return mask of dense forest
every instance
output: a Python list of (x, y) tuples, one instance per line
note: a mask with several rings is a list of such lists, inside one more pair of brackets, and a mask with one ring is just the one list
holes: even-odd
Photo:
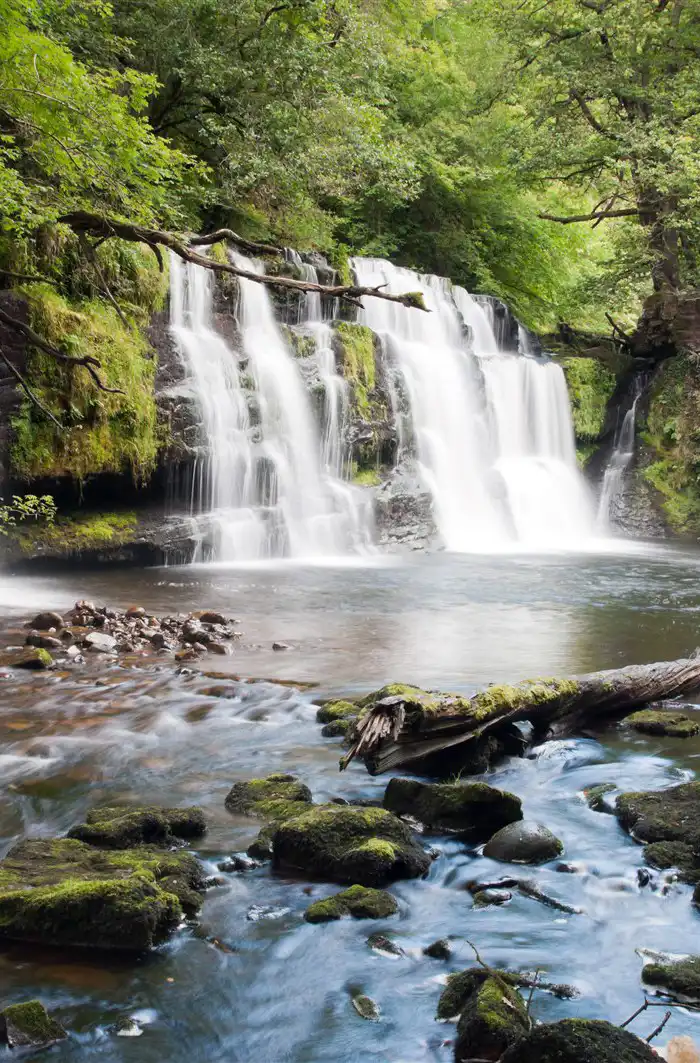
[[(346, 280), (348, 254), (378, 255), (505, 299), (527, 326), (545, 333), (613, 333), (637, 355), (665, 356), (678, 350), (676, 322), (698, 280), (698, 176), (700, 9), (697, 0), (335, 0), (114, 0), (0, 0), (3, 31), (0, 52), (0, 284), (27, 304), (29, 319), (20, 322), (6, 302), (0, 321), (32, 346), (32, 362), (20, 382), (28, 398), (14, 424), (14, 472), (26, 479), (67, 469), (76, 477), (128, 462), (136, 477), (148, 474), (159, 446), (157, 418), (148, 397), (154, 371), (142, 329), (168, 288), (161, 249), (222, 228), (250, 242), (322, 251)], [(630, 340), (644, 306), (643, 328)], [(87, 422), (90, 434), (70, 431)]]

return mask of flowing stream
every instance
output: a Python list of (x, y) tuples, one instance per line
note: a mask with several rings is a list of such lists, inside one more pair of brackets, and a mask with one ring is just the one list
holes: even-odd
[(421, 291), (430, 314), (387, 301), (366, 298), (360, 320), (381, 336), (388, 357), (401, 373), (410, 408), (410, 431), (425, 483), (432, 496), (437, 526), (447, 550), (478, 551), (521, 546), (542, 548), (579, 546), (593, 534), (594, 511), (587, 487), (577, 467), (568, 395), (562, 369), (547, 359), (533, 356), (526, 343), (510, 350), (494, 326), (493, 314), (465, 290), (440, 277), (418, 274), (381, 260), (359, 258), (352, 261), (359, 285), (383, 285), (390, 293)]
[[(440, 849), (427, 878), (390, 887), (400, 904), (399, 914), (379, 921), (346, 919), (318, 927), (303, 922), (304, 909), (339, 887), (271, 872), (269, 866), (241, 874), (217, 872), (217, 863), (250, 844), (261, 824), (226, 812), (223, 800), (233, 782), (278, 771), (295, 772), (310, 786), (317, 802), (335, 797), (381, 799), (388, 777), (371, 778), (359, 762), (338, 774), (341, 740), (322, 737), (313, 699), (364, 692), (392, 680), (470, 692), (482, 684), (681, 656), (695, 646), (700, 608), (700, 554), (681, 550), (636, 548), (632, 554), (490, 556), (435, 554), (394, 561), (377, 558), (337, 566), (271, 565), (236, 569), (199, 565), (165, 569), (65, 573), (34, 580), (2, 578), (2, 643), (25, 638), (17, 619), (37, 607), (67, 607), (79, 596), (123, 606), (135, 602), (162, 613), (209, 607), (237, 616), (244, 635), (230, 657), (212, 657), (198, 666), (218, 672), (214, 681), (162, 657), (137, 656), (114, 666), (95, 656), (83, 668), (3, 679), (0, 713), (0, 856), (21, 837), (63, 833), (95, 803), (201, 804), (211, 827), (195, 851), (222, 883), (208, 890), (199, 921), (183, 926), (170, 942), (139, 961), (100, 953), (10, 946), (0, 947), (0, 981), (4, 1003), (39, 997), (70, 1031), (70, 1039), (50, 1052), (56, 1062), (157, 1063), (358, 1063), (452, 1063), (454, 1027), (435, 1022), (435, 1009), (446, 975), (473, 965), (472, 941), (486, 962), (573, 985), (579, 995), (567, 1001), (536, 990), (531, 1013), (538, 1022), (573, 1016), (625, 1020), (643, 1003), (640, 949), (678, 954), (697, 951), (697, 914), (690, 904), (691, 887), (665, 882), (662, 873), (643, 886), (641, 850), (610, 815), (592, 812), (581, 790), (602, 781), (635, 790), (672, 786), (696, 772), (700, 741), (643, 737), (613, 723), (589, 736), (546, 743), (526, 758), (506, 761), (488, 780), (521, 796), (526, 817), (546, 824), (564, 841), (566, 874), (558, 862), (516, 871), (580, 914), (557, 911), (518, 893), (503, 907), (475, 909), (465, 883), (475, 878), (493, 881), (514, 871), (449, 835), (424, 833), (420, 843)], [(700, 1039), (700, 1015), (680, 1006), (659, 1041), (684, 1032)], [(369, 994), (382, 1008), (378, 1024), (361, 1020), (350, 1001), (358, 991)], [(424, 956), (422, 948), (444, 936), (453, 952), (447, 961)], [(116, 1036), (114, 1022), (134, 1016), (143, 1032), (138, 1038)], [(631, 1029), (645, 1037), (659, 1021), (658, 1009), (639, 1015)], [(395, 956), (371, 948), (367, 939), (378, 931), (402, 950)], [(292, 647), (282, 654), (270, 648), (280, 638)], [(238, 676), (268, 677), (254, 683)]]

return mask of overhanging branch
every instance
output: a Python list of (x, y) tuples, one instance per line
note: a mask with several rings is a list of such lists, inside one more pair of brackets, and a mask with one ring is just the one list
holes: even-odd
[(608, 218), (628, 217), (639, 216), (640, 212), (637, 208), (622, 208), (620, 209), (605, 211), (594, 211), (586, 214), (569, 216), (560, 216), (543, 213), (537, 214), (540, 219), (547, 220), (563, 224), (567, 224), (591, 221), (596, 221)]

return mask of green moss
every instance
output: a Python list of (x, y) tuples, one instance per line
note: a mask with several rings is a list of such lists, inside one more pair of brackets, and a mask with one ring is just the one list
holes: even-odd
[(625, 723), (637, 731), (655, 736), (690, 737), (697, 734), (700, 730), (700, 725), (685, 714), (671, 711), (648, 709), (633, 713), (625, 719)]
[(576, 439), (583, 443), (596, 443), (603, 431), (607, 404), (615, 389), (617, 377), (599, 360), (594, 358), (571, 357), (561, 359), (560, 363), (565, 373), (571, 403), (572, 417)]
[(24, 553), (33, 554), (37, 552), (79, 553), (108, 546), (115, 546), (132, 541), (139, 523), (135, 512), (111, 513), (102, 512), (93, 514), (78, 514), (59, 517), (52, 525), (28, 524), (10, 530), (10, 537)]
[(516, 796), (483, 783), (423, 783), (418, 780), (395, 778), (389, 782), (383, 798), (384, 807), (401, 815), (411, 815), (427, 826), (456, 830), (473, 841), (487, 841), (498, 829), (522, 818), (521, 801)]
[(95, 473), (130, 471), (136, 481), (145, 480), (154, 468), (159, 444), (154, 385), (156, 361), (138, 321), (126, 327), (113, 308), (99, 299), (83, 300), (73, 304), (55, 290), (33, 285), (28, 295), (31, 322), (36, 331), (71, 356), (92, 356), (101, 363), (100, 375), (106, 386), (121, 389), (122, 395), (100, 392), (84, 368), (71, 368), (38, 351), (31, 352), (26, 378), (40, 400), (66, 426), (62, 432), (49, 422), (33, 404), (26, 400), (12, 421), (14, 439), (11, 450), (11, 472), (19, 479), (68, 476), (80, 481)]
[(363, 468), (356, 471), (352, 477), (352, 482), (359, 486), (375, 487), (381, 485), (381, 477), (379, 471), (375, 468)]
[(281, 329), (295, 357), (301, 359), (312, 357), (316, 354), (316, 340), (314, 336), (310, 334), (282, 324)]
[(128, 950), (146, 950), (176, 928), (182, 916), (182, 907), (195, 911), (201, 902), (198, 891), (203, 887), (203, 873), (197, 861), (187, 853), (174, 853), (141, 847), (110, 854), (74, 839), (34, 839), (16, 845), (0, 865), (0, 939)]
[(566, 699), (578, 694), (579, 684), (572, 680), (563, 680), (555, 678), (538, 678), (515, 685), (492, 685), (470, 699), (468, 712), (476, 719), (485, 721), (505, 710), (518, 710), (530, 704), (539, 705)]
[(430, 860), (414, 840), (408, 827), (386, 810), (374, 807), (368, 808), (332, 804), (317, 807), (280, 825), (275, 832), (273, 842), (273, 858), (276, 865), (317, 875), (329, 880), (371, 886), (382, 886), (398, 878), (422, 876), (428, 869)]
[(582, 1061), (600, 1063), (658, 1063), (658, 1057), (646, 1043), (628, 1031), (605, 1021), (581, 1019), (568, 1019), (560, 1022), (535, 1026), (528, 1034), (507, 1050), (501, 1058), (501, 1063), (578, 1063)]
[(276, 821), (290, 818), (306, 810), (312, 801), (311, 791), (293, 775), (281, 774), (274, 774), (264, 779), (255, 779), (236, 783), (227, 796), (225, 802), (226, 807), (230, 812), (253, 816), (263, 819)]
[(317, 722), (322, 723), (329, 723), (337, 720), (358, 717), (359, 709), (357, 704), (349, 701), (338, 701), (325, 704), (320, 707), (317, 712), (316, 717)]
[(34, 1000), (7, 1006), (3, 1009), (0, 1015), (4, 1021), (6, 1038), (12, 1047), (33, 1046), (45, 1046), (66, 1038), (67, 1034), (61, 1025), (50, 1017), (40, 1001)]
[(335, 335), (339, 349), (342, 374), (351, 387), (354, 402), (361, 415), (371, 416), (370, 393), (375, 389), (376, 375), (374, 333), (365, 325), (340, 321), (335, 323)]
[(354, 885), (348, 889), (331, 897), (314, 903), (306, 910), (304, 918), (307, 922), (317, 923), (338, 920), (347, 914), (357, 918), (385, 918), (395, 913), (399, 909), (395, 899), (385, 891)]
[(688, 353), (674, 357), (662, 363), (655, 376), (649, 395), (646, 430), (643, 437), (653, 459), (644, 471), (644, 477), (659, 493), (662, 508), (671, 527), (679, 533), (700, 533), (700, 359), (697, 354)]
[(125, 849), (143, 845), (172, 845), (179, 839), (189, 839), (202, 836), (206, 830), (206, 824), (202, 810), (196, 807), (170, 809), (155, 806), (135, 807), (100, 807), (89, 811), (85, 823), (72, 828), (67, 836), (94, 845), (111, 849)]

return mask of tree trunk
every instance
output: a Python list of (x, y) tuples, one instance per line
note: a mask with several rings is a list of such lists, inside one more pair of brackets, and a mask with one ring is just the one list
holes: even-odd
[(423, 692), (413, 688), (387, 688), (363, 700), (369, 710), (360, 717), (353, 735), (353, 744), (341, 767), (345, 767), (356, 755), (363, 757), (371, 774), (378, 774), (489, 737), (496, 738), (515, 721), (530, 721), (539, 731), (548, 730), (551, 736), (574, 732), (600, 719), (624, 714), (651, 702), (674, 698), (700, 689), (700, 655), (686, 659), (598, 672), (563, 679), (545, 678), (525, 681), (516, 685), (490, 686), (470, 698)]

